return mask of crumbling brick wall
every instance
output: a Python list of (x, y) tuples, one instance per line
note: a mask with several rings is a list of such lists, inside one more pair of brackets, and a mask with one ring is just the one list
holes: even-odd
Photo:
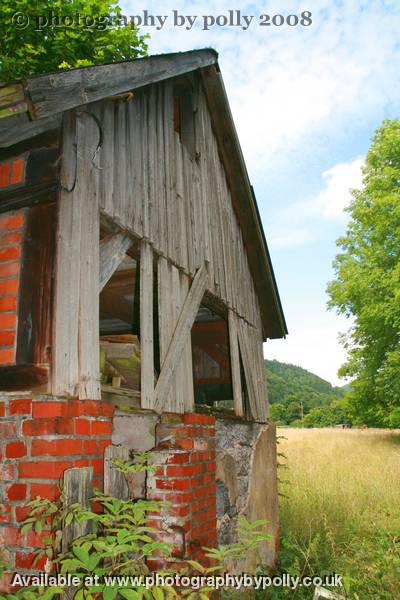
[(21, 247), (23, 235), (24, 221), (24, 210), (18, 210), (0, 215), (0, 365), (10, 365), (15, 364), (16, 354), (16, 340), (18, 299), (19, 279), (21, 267), (21, 258), (22, 252)]
[[(0, 496), (0, 546), (5, 552), (4, 556), (11, 568), (23, 572), (31, 568), (34, 557), (33, 552), (43, 544), (42, 539), (48, 533), (20, 535), (20, 524), (27, 516), (26, 502), (38, 496), (53, 499), (59, 495), (59, 482), (65, 470), (74, 467), (89, 466), (93, 468), (95, 485), (101, 489), (102, 485), (104, 462), (104, 450), (111, 442), (113, 406), (105, 402), (59, 398), (50, 396), (15, 394), (0, 394), (0, 435), (1, 439)], [(8, 589), (10, 574), (3, 581), (0, 589)], [(39, 563), (36, 567), (40, 569), (44, 565)]]

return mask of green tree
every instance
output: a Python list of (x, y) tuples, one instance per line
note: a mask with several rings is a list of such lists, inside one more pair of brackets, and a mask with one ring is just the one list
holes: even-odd
[(4, 81), (59, 70), (124, 60), (144, 56), (147, 52), (146, 35), (140, 35), (137, 28), (124, 18), (116, 0), (34, 0), (2, 0), (0, 7), (0, 80)]
[(354, 319), (354, 323), (342, 340), (348, 352), (348, 359), (338, 372), (343, 376), (355, 376), (350, 397), (355, 420), (370, 425), (385, 425), (391, 422), (390, 415), (400, 404), (400, 120), (386, 120), (376, 132), (363, 169), (363, 189), (352, 191), (353, 199), (348, 209), (350, 218), (346, 234), (336, 242), (343, 251), (337, 255), (334, 264), (336, 279), (328, 284), (329, 307), (335, 307), (338, 312)]

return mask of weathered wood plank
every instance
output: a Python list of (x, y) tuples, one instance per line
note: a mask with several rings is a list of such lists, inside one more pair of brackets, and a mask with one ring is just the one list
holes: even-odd
[[(64, 506), (67, 507), (78, 502), (82, 507), (90, 508), (91, 500), (93, 493), (93, 488), (92, 484), (93, 478), (93, 467), (68, 468), (63, 474), (63, 483)], [(62, 551), (67, 552), (72, 541), (90, 532), (90, 523), (86, 522), (78, 523), (74, 521), (63, 529), (62, 538)]]
[(125, 475), (114, 467), (112, 461), (115, 459), (121, 459), (125, 461), (129, 461), (129, 451), (128, 447), (111, 445), (105, 449), (104, 458), (104, 493), (107, 495), (113, 496), (120, 499), (125, 500), (129, 498), (129, 493), (128, 484)]
[(196, 316), (207, 285), (207, 272), (204, 264), (196, 274), (186, 298), (166, 356), (156, 385), (154, 409), (162, 412), (164, 404), (169, 392), (173, 376), (176, 370)]
[(229, 347), (230, 351), (230, 358), (231, 374), (233, 393), (233, 399), (234, 411), (237, 416), (244, 416), (244, 410), (242, 396), (242, 386), (240, 368), (240, 364), (238, 342), (238, 333), (237, 316), (232, 310), (228, 310)]
[(71, 112), (64, 116), (61, 173), (61, 182), (62, 186), (60, 194), (58, 219), (56, 273), (53, 362), (52, 377), (52, 392), (56, 394), (76, 395), (79, 376), (78, 343), (78, 325), (80, 285), (80, 245), (82, 221), (81, 216), (82, 204), (75, 194), (77, 161), (76, 150), (77, 139), (76, 132), (76, 115)]
[(62, 115), (59, 114), (42, 119), (38, 121), (31, 121), (29, 118), (27, 113), (20, 113), (12, 116), (0, 119), (0, 148), (5, 148), (48, 131), (54, 130), (60, 128), (62, 123)]
[(132, 243), (131, 237), (125, 233), (121, 232), (116, 234), (108, 236), (100, 241), (100, 262), (99, 291), (101, 291), (125, 257), (127, 250), (131, 247)]
[(98, 178), (99, 172), (95, 157), (100, 135), (97, 123), (91, 114), (82, 111), (78, 119), (78, 147), (80, 148), (76, 192), (77, 200), (81, 205), (80, 269), (79, 320), (78, 350), (79, 368), (79, 398), (83, 399), (87, 398), (96, 400), (101, 398), (100, 381), (99, 346), (99, 256), (100, 221), (98, 186)]
[(153, 329), (153, 251), (151, 246), (147, 241), (143, 240), (141, 245), (140, 264), (140, 331), (141, 353), (141, 394), (142, 408), (153, 408), (154, 404), (154, 353), (153, 346), (154, 342)]
[(97, 101), (103, 98), (128, 91), (180, 75), (192, 70), (217, 63), (217, 56), (214, 50), (201, 50), (202, 51), (166, 54), (142, 59), (71, 70), (59, 73), (40, 76), (28, 79), (27, 86), (31, 101), (31, 117), (37, 119), (82, 105)]

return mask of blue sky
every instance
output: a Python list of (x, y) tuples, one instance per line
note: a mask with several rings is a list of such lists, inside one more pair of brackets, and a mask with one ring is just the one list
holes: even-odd
[[(125, 1), (120, 2), (126, 15), (142, 15), (145, 8), (150, 14), (167, 16), (164, 27), (157, 32), (154, 27), (142, 27), (142, 32), (150, 32), (149, 53), (180, 51), (210, 46), (218, 50), (220, 65), (251, 181), (254, 186), (290, 333), (286, 340), (270, 341), (265, 344), (265, 356), (300, 365), (336, 384), (343, 384), (336, 374), (346, 355), (337, 339), (338, 333), (346, 330), (350, 323), (326, 310), (326, 285), (333, 275), (331, 264), (336, 252), (335, 239), (345, 232), (347, 217), (343, 210), (350, 198), (348, 189), (361, 185), (361, 166), (374, 131), (385, 118), (400, 118), (400, 0), (348, 0), (344, 2), (327, 0), (286, 0), (241, 4), (217, 0), (213, 3), (160, 1), (155, 9)], [(255, 16), (248, 30), (234, 26), (215, 26), (204, 32), (202, 15), (228, 15), (229, 9), (240, 10), (240, 15)], [(312, 26), (259, 26), (259, 15), (264, 14), (300, 15), (303, 10), (312, 11)], [(181, 14), (198, 17), (190, 30), (173, 26), (173, 9)]]

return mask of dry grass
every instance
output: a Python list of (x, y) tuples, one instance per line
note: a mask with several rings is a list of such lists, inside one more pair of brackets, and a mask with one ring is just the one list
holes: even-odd
[[(288, 479), (289, 483), (281, 486), (281, 490), (288, 496), (281, 501), (281, 519), (283, 535), (288, 545), (286, 552), (295, 554), (298, 547), (299, 570), (319, 572), (335, 571), (347, 575), (352, 591), (351, 598), (400, 598), (400, 461), (400, 431), (387, 430), (293, 429), (280, 429), (278, 434), (288, 439), (280, 439), (279, 451), (285, 455), (288, 468), (280, 471), (280, 479)], [(383, 569), (383, 582), (374, 581)]]

